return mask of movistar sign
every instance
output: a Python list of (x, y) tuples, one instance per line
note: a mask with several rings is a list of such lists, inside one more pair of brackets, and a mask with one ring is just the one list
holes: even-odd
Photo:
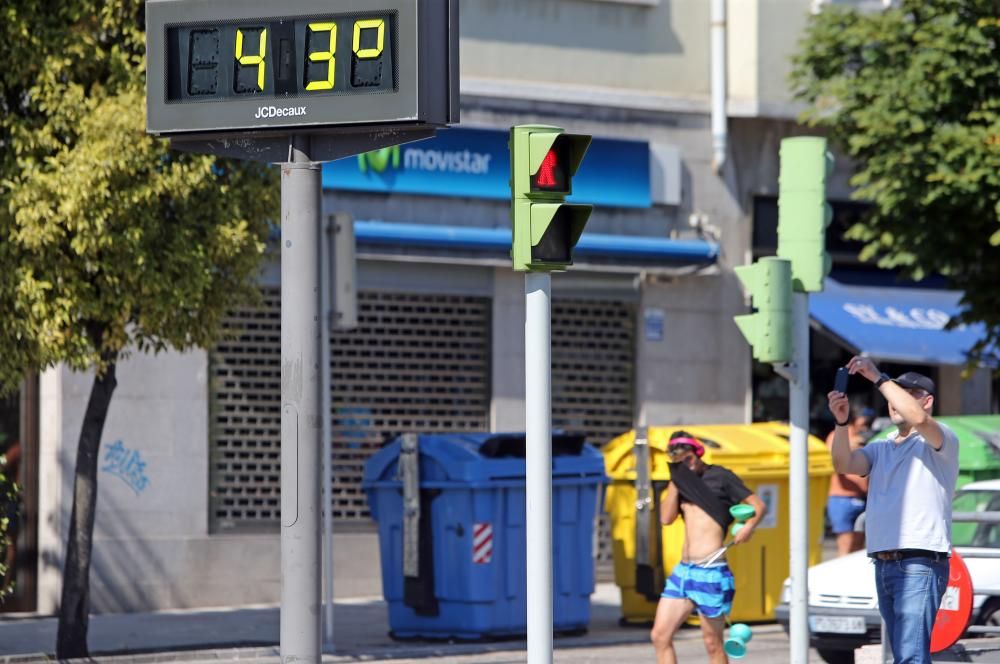
[[(471, 198), (504, 199), (510, 197), (509, 174), (508, 131), (485, 129), (450, 128), (429, 139), (382, 149), (328, 163), (323, 166), (323, 187), (332, 189), (393, 193), (407, 193)], [(569, 200), (618, 207), (650, 207), (649, 146), (644, 142), (594, 138), (588, 151), (588, 157), (574, 178), (574, 196)]]
[(401, 147), (395, 146), (362, 154), (357, 157), (359, 170), (364, 173), (370, 169), (376, 173), (383, 173), (390, 169), (398, 169), (447, 173), (487, 174), (492, 155), (488, 153), (476, 152), (468, 150), (452, 151), (413, 147), (406, 149), (401, 165)]
[(370, 169), (377, 173), (383, 173), (389, 168), (399, 168), (400, 162), (400, 146), (391, 146), (393, 147), (384, 148), (366, 153), (359, 154), (357, 157), (359, 170), (364, 173)]

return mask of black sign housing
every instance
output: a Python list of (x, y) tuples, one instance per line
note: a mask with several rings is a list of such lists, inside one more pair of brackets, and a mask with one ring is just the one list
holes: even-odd
[(458, 121), (458, 0), (339, 0), (334, 6), (327, 0), (299, 0), (294, 5), (268, 0), (147, 0), (147, 131), (171, 136), (239, 133), (278, 130), (283, 133), (365, 125), (416, 125), (441, 126)]

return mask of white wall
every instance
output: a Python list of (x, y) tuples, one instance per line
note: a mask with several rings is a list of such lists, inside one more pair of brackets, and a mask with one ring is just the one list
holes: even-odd
[[(731, 279), (716, 276), (686, 278), (665, 284), (650, 284), (643, 288), (640, 312), (637, 366), (639, 422), (651, 426), (699, 424), (741, 423), (745, 421), (745, 402), (749, 381), (749, 364), (744, 343), (731, 319), (732, 306), (741, 303)], [(646, 337), (642, 317), (650, 310), (662, 310), (664, 314), (663, 340), (651, 340)], [(720, 306), (720, 300), (728, 300), (728, 306)]]
[(525, 304), (524, 275), (505, 268), (497, 268), (494, 273), (494, 290), (492, 302), (492, 368), (491, 431), (498, 432), (524, 430), (526, 421), (525, 398)]
[[(118, 364), (117, 382), (101, 441), (91, 586), (94, 613), (164, 608), (274, 603), (280, 600), (280, 550), (278, 533), (255, 535), (209, 535), (208, 530), (208, 404), (207, 353), (199, 351), (187, 353), (165, 353), (157, 357), (138, 354)], [(39, 612), (50, 613), (58, 608), (61, 584), (61, 567), (71, 505), (74, 462), (78, 436), (93, 376), (58, 367), (41, 376), (41, 451)], [(371, 533), (345, 533), (338, 535), (335, 560), (337, 594), (343, 596), (380, 593), (377, 541)], [(145, 464), (146, 487), (131, 484), (109, 470), (109, 451), (116, 441)]]

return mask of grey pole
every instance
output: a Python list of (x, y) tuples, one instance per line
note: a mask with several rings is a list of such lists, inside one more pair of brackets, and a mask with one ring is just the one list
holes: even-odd
[(790, 559), (791, 593), (790, 612), (790, 664), (807, 664), (809, 655), (808, 597), (809, 506), (808, 487), (809, 368), (808, 294), (795, 292), (793, 296), (793, 358), (792, 373), (795, 380), (790, 380), (790, 475), (789, 479)]
[(331, 260), (330, 242), (334, 228), (332, 217), (324, 217), (322, 223), (323, 232), (319, 244), (320, 255), (319, 280), (321, 309), (320, 342), (321, 427), (322, 443), (322, 482), (323, 544), (322, 551), (324, 583), (324, 621), (323, 652), (334, 652), (334, 583), (333, 554), (334, 550), (332, 508), (332, 439), (330, 355), (330, 335), (334, 314), (331, 304), (330, 290)]
[(547, 273), (525, 273), (526, 317), (525, 322), (526, 498), (527, 664), (552, 664), (553, 628), (552, 533), (551, 442), (551, 275)]
[(311, 161), (309, 138), (297, 136), (291, 139), (289, 159), (281, 167), (281, 506), (281, 566), (280, 655), (283, 664), (320, 663), (320, 494), (319, 341), (320, 337), (319, 262), (321, 165)]

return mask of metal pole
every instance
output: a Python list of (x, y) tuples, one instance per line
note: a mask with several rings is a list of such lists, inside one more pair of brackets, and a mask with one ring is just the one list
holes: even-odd
[(807, 664), (809, 656), (808, 598), (809, 506), (808, 487), (809, 368), (808, 293), (793, 293), (793, 370), (794, 380), (789, 382), (790, 392), (790, 489), (789, 493), (791, 597), (790, 608), (790, 664)]
[(333, 558), (334, 552), (332, 506), (332, 443), (330, 353), (330, 334), (334, 313), (331, 306), (330, 287), (331, 261), (330, 240), (334, 231), (332, 217), (324, 217), (322, 224), (323, 232), (319, 245), (320, 255), (319, 280), (321, 311), (320, 340), (320, 360), (322, 460), (323, 537), (324, 608), (323, 648), (325, 652), (334, 652), (334, 595)]
[(281, 166), (281, 497), (281, 568), (280, 655), (283, 664), (320, 663), (320, 551), (319, 402), (320, 391), (319, 378), (320, 313), (318, 296), (321, 165), (310, 161), (309, 138), (296, 136), (291, 139), (289, 160)]
[(711, 0), (711, 26), (710, 31), (711, 65), (711, 127), (713, 147), (712, 169), (716, 174), (720, 174), (726, 161), (727, 151), (727, 62), (726, 34), (727, 28), (727, 0)]
[(526, 476), (526, 552), (527, 610), (527, 664), (551, 664), (553, 639), (553, 597), (551, 453), (551, 278), (549, 273), (526, 273), (525, 278), (526, 312), (525, 325)]

